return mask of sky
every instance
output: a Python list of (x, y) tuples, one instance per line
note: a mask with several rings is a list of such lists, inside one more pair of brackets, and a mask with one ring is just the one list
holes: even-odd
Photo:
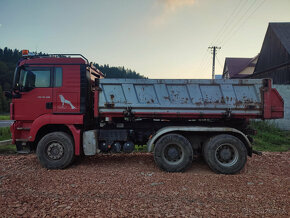
[(220, 46), (216, 58), (216, 74), (222, 74), (225, 57), (253, 57), (259, 53), (262, 45), (267, 28), (269, 22), (290, 22), (290, 0), (48, 0), (0, 0), (0, 48), (7, 47), (49, 53), (81, 53), (91, 61), (100, 64), (108, 64), (112, 66), (124, 66), (150, 78), (186, 78), (190, 79), (211, 78), (212, 70), (212, 55), (209, 46)]

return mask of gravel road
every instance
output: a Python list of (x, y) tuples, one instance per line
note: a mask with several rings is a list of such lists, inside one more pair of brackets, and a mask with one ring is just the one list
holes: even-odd
[(203, 217), (214, 216), (236, 217), (247, 216), (283, 217), (290, 217), (290, 152), (283, 153), (265, 153), (261, 156), (250, 157), (244, 171), (236, 175), (219, 175), (212, 172), (202, 160), (195, 161), (191, 168), (184, 173), (168, 173), (160, 171), (156, 166), (152, 154), (138, 153), (118, 155), (102, 155), (80, 159), (71, 167), (65, 170), (46, 170), (40, 166), (35, 154), (25, 155), (0, 155), (0, 216), (7, 217), (66, 216), (95, 216), (99, 217), (150, 216), (162, 217), (167, 216)]

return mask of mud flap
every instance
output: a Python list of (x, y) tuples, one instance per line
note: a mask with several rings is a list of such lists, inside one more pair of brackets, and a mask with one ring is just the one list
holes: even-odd
[(91, 130), (89, 131), (85, 131), (83, 134), (83, 148), (84, 154), (88, 156), (95, 155), (97, 153), (99, 153), (98, 144), (97, 130)]

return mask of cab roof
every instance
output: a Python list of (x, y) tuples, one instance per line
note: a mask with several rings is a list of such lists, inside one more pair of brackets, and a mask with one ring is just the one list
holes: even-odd
[(53, 57), (47, 56), (49, 57), (41, 57), (25, 58), (21, 60), (20, 61), (18, 65), (20, 66), (25, 65), (47, 65), (55, 65), (53, 64), (62, 65), (67, 65), (74, 64), (72, 65), (84, 64), (88, 64), (87, 61), (82, 58), (64, 57)]

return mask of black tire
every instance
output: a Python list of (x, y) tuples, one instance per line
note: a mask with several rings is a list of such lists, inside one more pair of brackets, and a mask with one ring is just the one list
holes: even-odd
[(193, 158), (193, 151), (192, 147), (190, 143), (184, 136), (177, 134), (168, 134), (164, 136), (163, 136), (159, 139), (155, 145), (154, 152), (154, 159), (159, 168), (168, 172), (183, 172), (188, 167), (192, 164)]
[(228, 174), (234, 174), (240, 172), (244, 167), (247, 160), (247, 150), (244, 144), (236, 137), (231, 135), (225, 134), (215, 136), (211, 137), (209, 141), (204, 144), (203, 151), (203, 156), (206, 162), (211, 169), (217, 173)]
[(42, 166), (49, 169), (61, 169), (65, 168), (70, 164), (71, 164), (74, 158), (74, 144), (72, 138), (69, 134), (62, 132), (53, 132), (46, 135), (39, 141), (36, 152), (38, 158)]

